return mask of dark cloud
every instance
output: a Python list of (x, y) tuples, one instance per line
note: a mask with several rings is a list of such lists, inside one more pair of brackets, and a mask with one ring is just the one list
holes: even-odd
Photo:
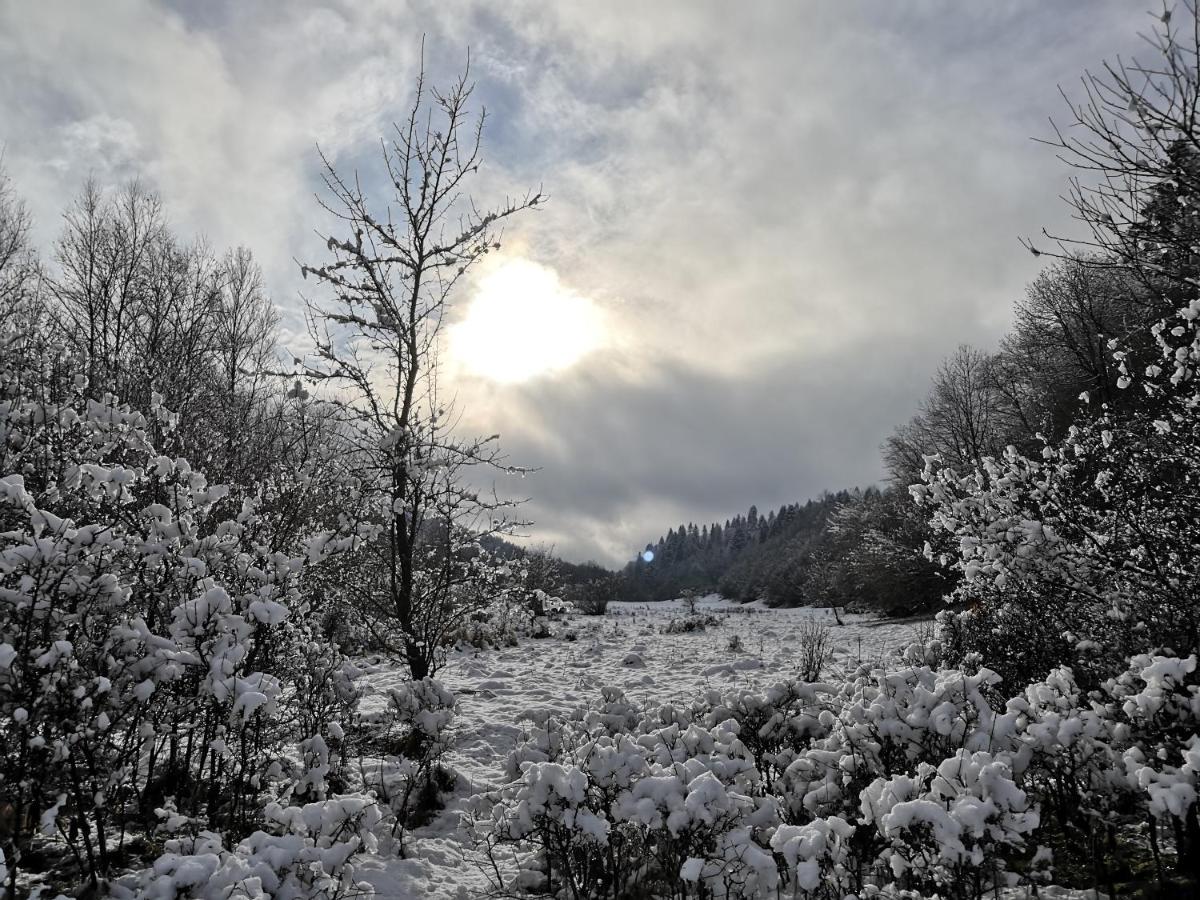
[[(901, 344), (870, 357), (862, 345), (850, 347), (846, 357), (805, 360), (786, 356), (762, 361), (736, 380), (678, 364), (665, 365), (636, 380), (618, 377), (599, 359), (590, 360), (574, 378), (546, 381), (515, 389), (520, 398), (496, 417), (511, 420), (502, 437), (511, 461), (541, 469), (520, 482), (500, 483), (507, 494), (532, 498), (526, 512), (539, 524), (534, 534), (575, 559), (624, 560), (663, 531), (684, 521), (722, 521), (753, 503), (764, 509), (817, 495), (824, 489), (871, 484), (881, 477), (878, 447), (925, 379), (924, 362), (912, 359)], [(552, 423), (552, 427), (521, 428), (525, 421)], [(849, 359), (865, 360), (852, 372)]]

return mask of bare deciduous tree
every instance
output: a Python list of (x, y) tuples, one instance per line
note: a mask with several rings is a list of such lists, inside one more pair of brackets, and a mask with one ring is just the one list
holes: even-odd
[[(13, 310), (17, 305), (19, 295), (27, 294), (37, 269), (36, 260), (30, 241), (31, 216), (27, 206), (12, 188), (11, 180), (0, 166), (0, 307)], [(4, 161), (0, 154), (0, 165)]]
[(1200, 213), (1191, 199), (1200, 196), (1200, 75), (1200, 20), (1194, 0), (1186, 0), (1176, 9), (1165, 7), (1150, 34), (1144, 35), (1151, 62), (1118, 59), (1082, 76), (1083, 97), (1076, 102), (1062, 90), (1070, 111), (1065, 127), (1054, 124), (1054, 137), (1047, 141), (1078, 174), (1072, 180), (1068, 201), (1089, 233), (1081, 239), (1042, 232), (1053, 246), (1025, 244), (1034, 253), (1069, 257), (1092, 256), (1091, 262), (1123, 268), (1134, 276), (1143, 288), (1128, 298), (1144, 305), (1151, 321), (1174, 311), (1180, 298), (1195, 288), (1200, 270)]
[(270, 374), (276, 363), (279, 315), (265, 293), (260, 269), (247, 249), (242, 248), (226, 253), (218, 265), (219, 291), (216, 297), (216, 311), (208, 341), (212, 376), (205, 418), (212, 422), (209, 470), (220, 480), (254, 484), (267, 476), (274, 467), (273, 457), (284, 427), (281, 418), (279, 381)]
[(274, 354), (278, 317), (263, 289), (260, 272), (248, 250), (240, 249), (218, 258), (202, 240), (185, 245), (170, 231), (161, 199), (134, 181), (112, 196), (90, 181), (65, 216), (65, 226), (55, 248), (56, 271), (50, 281), (51, 305), (58, 333), (86, 363), (91, 393), (97, 397), (108, 391), (139, 408), (149, 408), (154, 392), (180, 419), (176, 450), (202, 465), (219, 480), (249, 484), (269, 470), (270, 447), (280, 435), (278, 383), (267, 374)]
[(1006, 441), (998, 414), (999, 402), (992, 372), (993, 360), (988, 354), (963, 344), (938, 367), (928, 396), (921, 404), (918, 412), (909, 423), (897, 429), (884, 445), (885, 461), (897, 481), (911, 483), (919, 477), (925, 455), (938, 454), (944, 464), (957, 469), (972, 468), (980, 464), (984, 457), (997, 455), (1003, 451)]
[(1134, 280), (1121, 271), (1087, 260), (1063, 260), (1041, 273), (1015, 307), (1013, 328), (992, 363), (993, 382), (1000, 399), (999, 415), (1011, 441), (1027, 453), (1040, 450), (1039, 434), (1052, 439), (1061, 437), (1086, 406), (1079, 397), (1085, 392), (1094, 403), (1113, 404), (1122, 397), (1116, 386), (1118, 372), (1107, 343), (1114, 338), (1125, 338), (1132, 331), (1145, 328), (1142, 310), (1131, 299), (1140, 289)]
[(472, 119), (469, 109), (472, 89), (467, 71), (444, 92), (429, 87), (421, 74), (409, 115), (382, 144), (381, 160), (391, 197), (383, 207), (370, 202), (357, 176), (340, 173), (324, 154), (325, 209), (335, 217), (337, 233), (326, 236), (330, 261), (301, 269), (321, 284), (325, 297), (309, 301), (309, 319), (316, 360), (305, 373), (325, 383), (343, 416), (349, 452), (359, 473), (360, 509), (377, 526), (378, 537), (366, 546), (368, 562), (345, 574), (357, 608), (379, 646), (406, 662), (417, 679), (437, 669), (440, 638), (457, 626), (463, 593), (469, 591), (473, 535), (509, 529), (508, 502), (482, 495), (465, 480), (467, 470), (481, 466), (508, 469), (492, 437), (463, 439), (453, 434), (454, 415), (439, 394), (437, 356), (442, 325), (456, 286), (474, 263), (499, 247), (499, 226), (508, 218), (543, 201), (540, 193), (507, 200), (493, 211), (479, 211), (464, 189), (480, 165), (484, 114)]

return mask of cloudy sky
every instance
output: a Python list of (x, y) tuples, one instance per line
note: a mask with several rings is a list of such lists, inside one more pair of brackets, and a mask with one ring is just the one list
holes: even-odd
[(377, 140), (408, 106), (424, 34), (426, 65), (436, 82), (454, 75), (470, 52), (478, 99), (487, 108), (486, 163), (473, 192), (482, 204), (541, 185), (552, 201), (509, 227), (502, 248), (461, 292), (446, 357), (467, 428), (501, 433), (511, 460), (541, 469), (511, 489), (529, 497), (534, 536), (569, 558), (617, 563), (678, 522), (722, 520), (756, 502), (760, 509), (881, 478), (878, 445), (912, 411), (940, 358), (964, 341), (990, 348), (1008, 324), (1009, 308), (1039, 266), (1017, 238), (1070, 224), (1061, 199), (1067, 173), (1048, 148), (1034, 143), (1065, 110), (1056, 85), (1072, 90), (1084, 68), (1140, 50), (1147, 5), (1125, 0), (962, 2), (455, 2), (49, 2), (0, 4), (0, 134), (6, 169), (36, 215), (38, 241), (51, 245), (64, 208), (89, 173), (112, 185), (137, 175), (161, 192), (178, 231), (253, 249), (290, 329), (300, 331), (299, 259), (320, 262), (315, 146), (377, 186)]

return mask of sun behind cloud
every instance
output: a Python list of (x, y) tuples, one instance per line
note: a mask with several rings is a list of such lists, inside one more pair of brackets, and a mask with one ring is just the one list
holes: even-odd
[(472, 374), (502, 383), (515, 383), (565, 370), (606, 342), (603, 313), (591, 300), (564, 287), (554, 270), (525, 258), (507, 258), (485, 273), (476, 283), (463, 320), (449, 328), (449, 353), (455, 365)]

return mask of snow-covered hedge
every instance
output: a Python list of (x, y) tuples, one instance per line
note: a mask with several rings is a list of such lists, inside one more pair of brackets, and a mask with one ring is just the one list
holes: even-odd
[(492, 797), (492, 813), (476, 822), (482, 842), (496, 856), (503, 845), (525, 850), (521, 869), (503, 886), (515, 890), (560, 892), (569, 897), (791, 896), (840, 898), (906, 891), (977, 900), (999, 887), (1076, 878), (1071, 849), (1150, 822), (1160, 866), (1194, 867), (1200, 737), (1200, 689), (1195, 658), (1138, 656), (1090, 697), (1082, 693), (1065, 667), (997, 706), (998, 677), (990, 671), (937, 670), (917, 665), (859, 670), (840, 686), (785, 681), (761, 693), (712, 693), (683, 708), (639, 709), (614, 688), (606, 688), (597, 702), (563, 719), (545, 716), (509, 759), (513, 782)]
[[(358, 671), (314, 627), (319, 599), (307, 593), (303, 575), (310, 566), (354, 547), (359, 535), (353, 526), (299, 537), (282, 532), (258, 495), (237, 496), (155, 445), (169, 440), (176, 418), (157, 401), (145, 415), (111, 397), (89, 398), (86, 380), (59, 347), (46, 344), (35, 333), (0, 326), (0, 804), (6, 819), (0, 850), (12, 889), (34, 841), (55, 864), (48, 881), (67, 889), (85, 884), (131, 896), (220, 896), (333, 897), (362, 892), (353, 879), (353, 856), (372, 844), (371, 830), (391, 812), (368, 791), (348, 789), (345, 753), (358, 733), (376, 727), (359, 716)], [(390, 752), (396, 760), (407, 751), (425, 763), (442, 752), (454, 699), (433, 681), (396, 689), (391, 716), (418, 738)]]
[(440, 765), (451, 744), (451, 728), (455, 713), (455, 697), (435, 679), (427, 678), (387, 689), (385, 707), (358, 716), (352, 738), (357, 758), (355, 786), (371, 792), (389, 809), (392, 832), (397, 837), (437, 806), (442, 781), (451, 777)]
[(928, 457), (923, 482), (910, 489), (936, 529), (956, 550), (937, 557), (962, 575), (952, 596), (959, 609), (940, 614), (940, 638), (953, 663), (976, 654), (1013, 684), (1035, 680), (1055, 665), (1071, 664), (1079, 680), (1091, 689), (1122, 660), (1152, 648), (1167, 648), (1181, 656), (1200, 651), (1200, 518), (1195, 513), (1200, 462), (1200, 300), (1193, 300), (1150, 330), (1158, 355), (1138, 371), (1129, 352), (1114, 340), (1110, 345), (1121, 388), (1136, 393), (1124, 411), (1097, 406), (1060, 441), (1046, 443), (1039, 454), (1028, 456), (1011, 447), (998, 459), (985, 458), (975, 471), (957, 472)]

